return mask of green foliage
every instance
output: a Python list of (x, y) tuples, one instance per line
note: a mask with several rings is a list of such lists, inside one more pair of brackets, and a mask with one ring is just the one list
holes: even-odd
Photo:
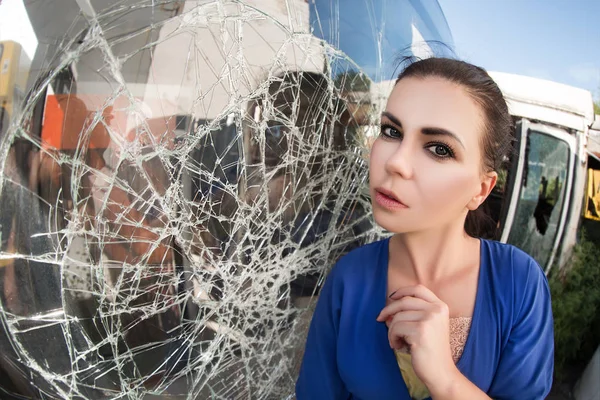
[(496, 188), (500, 189), (503, 193), (504, 192), (506, 188), (505, 187), (507, 181), (507, 177), (508, 173), (506, 169), (500, 169), (498, 172), (497, 180), (496, 184)]
[(355, 70), (350, 70), (345, 72), (338, 74), (334, 80), (335, 86), (340, 89), (344, 92), (368, 92), (370, 89), (370, 84), (371, 82), (367, 75)]
[(551, 275), (549, 280), (554, 318), (555, 340), (555, 375), (558, 380), (563, 380), (568, 376), (572, 375), (573, 369), (583, 369), (600, 343), (600, 247), (587, 239), (584, 236), (574, 248), (572, 257), (564, 270)]
[(595, 114), (599, 114), (600, 116), (600, 101), (595, 101), (594, 104), (594, 110)]

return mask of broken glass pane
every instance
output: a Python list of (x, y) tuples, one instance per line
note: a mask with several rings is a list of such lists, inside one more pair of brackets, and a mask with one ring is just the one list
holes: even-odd
[(292, 396), (311, 311), (326, 273), (341, 255), (384, 234), (371, 222), (367, 162), (368, 147), (376, 135), (379, 115), (392, 86), (397, 56), (438, 54), (432, 40), (452, 44), (448, 27), (436, 0), (250, 0), (246, 1), (72, 0), (11, 0), (0, 3), (0, 124), (0, 398), (131, 399), (144, 398), (284, 399)]

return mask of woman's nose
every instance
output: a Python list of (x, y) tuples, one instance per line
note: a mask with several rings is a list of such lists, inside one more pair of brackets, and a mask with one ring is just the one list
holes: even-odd
[(414, 173), (413, 156), (413, 152), (410, 148), (411, 144), (405, 140), (398, 145), (394, 152), (392, 152), (386, 162), (386, 169), (388, 173), (401, 175), (403, 179), (411, 179)]

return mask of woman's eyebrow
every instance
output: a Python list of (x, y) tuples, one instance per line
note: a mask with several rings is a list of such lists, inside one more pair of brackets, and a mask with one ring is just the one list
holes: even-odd
[[(447, 130), (443, 128), (435, 127), (426, 127), (421, 129), (421, 133), (425, 135), (440, 136), (446, 136), (452, 138), (460, 144), (464, 150), (465, 146), (464, 145), (458, 136), (452, 132)], [(386, 111), (382, 112), (382, 117), (386, 117), (393, 123), (399, 127), (402, 127), (402, 125), (398, 118), (397, 118), (392, 114)]]
[(464, 145), (457, 135), (443, 128), (435, 127), (425, 127), (421, 129), (421, 133), (425, 135), (445, 136), (453, 138), (456, 141), (465, 149)]
[(387, 118), (392, 122), (399, 127), (402, 127), (402, 125), (398, 119), (393, 115), (390, 113), (386, 111), (385, 111), (383, 112), (382, 113), (382, 117), (386, 117)]

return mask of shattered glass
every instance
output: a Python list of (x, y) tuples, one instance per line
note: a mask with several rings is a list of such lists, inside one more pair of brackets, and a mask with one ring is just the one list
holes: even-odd
[(292, 398), (311, 312), (328, 269), (348, 250), (386, 234), (371, 223), (368, 187), (368, 147), (378, 133), (378, 118), (393, 83), (397, 55), (436, 53), (426, 41), (452, 42), (443, 14), (436, 0), (249, 0), (245, 1), (75, 0), (5, 0), (0, 3), (0, 131), (0, 398), (5, 399), (272, 399)]

